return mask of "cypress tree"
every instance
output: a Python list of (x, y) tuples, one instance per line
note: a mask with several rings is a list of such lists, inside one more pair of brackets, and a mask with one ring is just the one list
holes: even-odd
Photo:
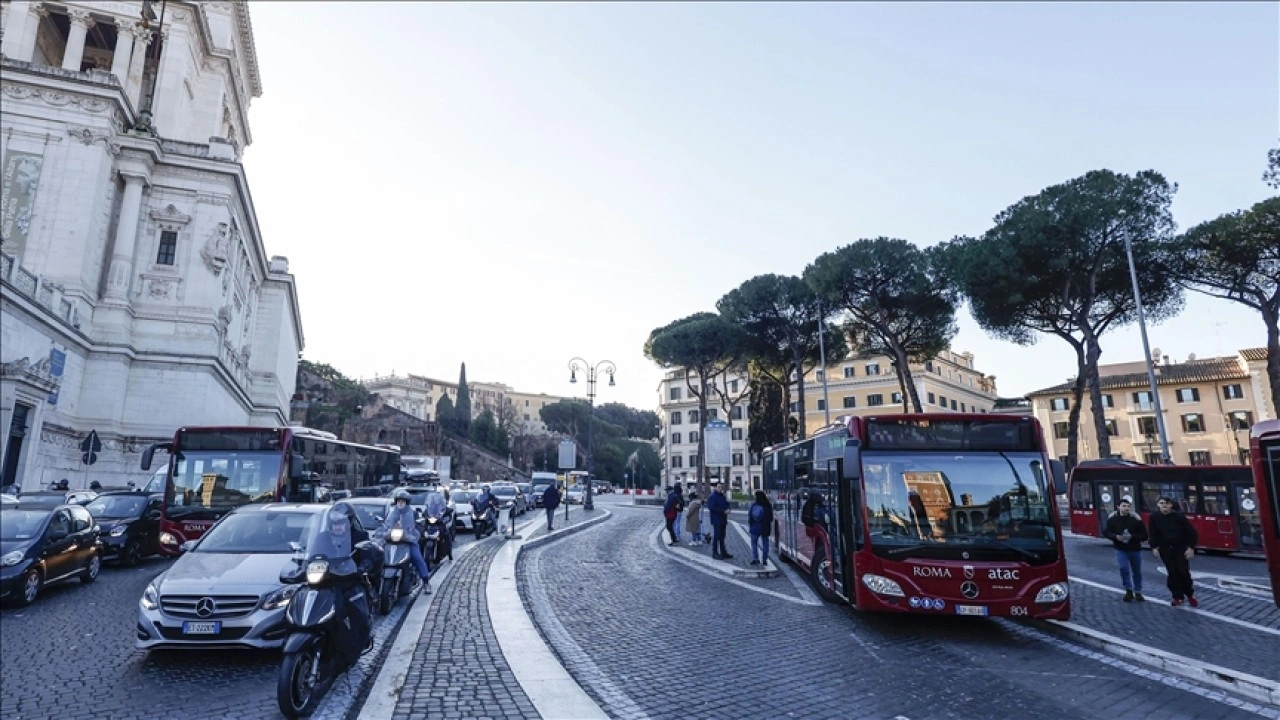
[(465, 362), (461, 364), (460, 377), (458, 385), (457, 399), (455, 405), (455, 416), (457, 431), (463, 435), (468, 437), (472, 418), (472, 412), (469, 388), (467, 386)]

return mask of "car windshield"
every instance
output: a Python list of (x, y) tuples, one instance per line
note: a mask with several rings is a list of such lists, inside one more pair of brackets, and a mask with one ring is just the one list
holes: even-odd
[(463, 491), (459, 490), (452, 493), (452, 498), (455, 504), (470, 504), (473, 500), (475, 496), (475, 493), (471, 491)]
[(871, 543), (877, 552), (900, 558), (914, 555), (941, 557), (981, 547), (996, 549), (996, 553), (1048, 559), (1046, 553), (1056, 554), (1056, 533), (1051, 519), (1052, 499), (1041, 455), (1028, 452), (983, 452), (965, 453), (939, 452), (892, 453), (866, 452), (862, 458)]
[(146, 496), (126, 495), (114, 496), (109, 495), (98, 497), (86, 506), (89, 512), (96, 518), (130, 518), (139, 516), (147, 501)]
[(19, 497), (19, 503), (25, 507), (51, 509), (59, 505), (67, 503), (67, 493), (54, 493), (52, 494), (25, 494)]
[(381, 503), (353, 502), (351, 505), (355, 510), (362, 525), (367, 528), (377, 528), (388, 513), (388, 507), (390, 503), (385, 502)]
[(40, 533), (45, 520), (51, 513), (46, 510), (29, 510), (13, 508), (6, 508), (0, 512), (0, 540), (9, 541), (25, 541), (33, 538)]
[(177, 461), (172, 484), (166, 491), (167, 515), (169, 519), (211, 517), (239, 506), (256, 502), (269, 502), (274, 501), (281, 467), (282, 455), (277, 451), (249, 451), (216, 450), (212, 451), (182, 451)]
[(264, 512), (233, 513), (214, 526), (200, 541), (194, 552), (207, 553), (288, 553), (292, 551), (290, 544), (302, 542), (309, 524), (323, 513), (317, 512)]
[(533, 493), (533, 485), (526, 483), (516, 485), (518, 486), (519, 491), (525, 494)]
[(518, 492), (514, 486), (502, 486), (498, 487), (492, 487), (491, 493), (497, 497), (507, 499), (514, 498)]

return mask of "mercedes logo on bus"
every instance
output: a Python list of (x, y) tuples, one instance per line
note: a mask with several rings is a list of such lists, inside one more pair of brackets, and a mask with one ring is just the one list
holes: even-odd
[(968, 599), (975, 599), (979, 594), (979, 588), (977, 584), (971, 581), (967, 581), (961, 584), (960, 590), (963, 596)]
[(196, 602), (195, 609), (196, 615), (201, 618), (208, 618), (216, 612), (216, 603), (214, 599), (210, 597), (203, 597)]

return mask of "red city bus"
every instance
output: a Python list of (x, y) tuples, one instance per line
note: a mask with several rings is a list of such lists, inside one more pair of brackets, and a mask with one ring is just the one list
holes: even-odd
[(1254, 424), (1251, 430), (1250, 448), (1257, 503), (1257, 508), (1261, 513), (1262, 540), (1271, 582), (1272, 592), (1276, 605), (1280, 608), (1280, 420), (1269, 420)]
[(1070, 522), (1071, 532), (1080, 535), (1101, 537), (1101, 529), (1121, 498), (1129, 497), (1146, 523), (1156, 511), (1156, 499), (1166, 495), (1174, 502), (1175, 510), (1184, 514), (1196, 529), (1199, 536), (1198, 548), (1212, 552), (1262, 553), (1262, 530), (1253, 476), (1248, 466), (1166, 466), (1146, 465), (1125, 461), (1088, 461), (1073, 468), (1069, 476)]
[(200, 538), (219, 518), (240, 505), (258, 502), (313, 502), (322, 499), (327, 489), (351, 489), (381, 484), (395, 484), (399, 475), (399, 451), (393, 447), (376, 447), (341, 441), (331, 433), (300, 427), (185, 427), (177, 430), (171, 442), (153, 444), (142, 453), (141, 469), (149, 471), (156, 449), (169, 452), (160, 525), (160, 548), (165, 554), (178, 555), (183, 542)]
[(957, 414), (912, 414), (843, 418), (807, 439), (767, 449), (764, 455), (765, 487), (775, 500), (779, 553), (807, 572), (822, 596), (873, 611), (1068, 619), (1070, 614), (1068, 578), (1055, 498), (1054, 467), (1046, 456), (1039, 422), (1028, 416)]

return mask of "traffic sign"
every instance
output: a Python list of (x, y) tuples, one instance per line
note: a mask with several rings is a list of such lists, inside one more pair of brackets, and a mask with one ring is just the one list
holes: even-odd
[(92, 465), (96, 463), (97, 459), (97, 455), (102, 449), (102, 444), (95, 430), (92, 429), (80, 445), (82, 463), (88, 465)]

